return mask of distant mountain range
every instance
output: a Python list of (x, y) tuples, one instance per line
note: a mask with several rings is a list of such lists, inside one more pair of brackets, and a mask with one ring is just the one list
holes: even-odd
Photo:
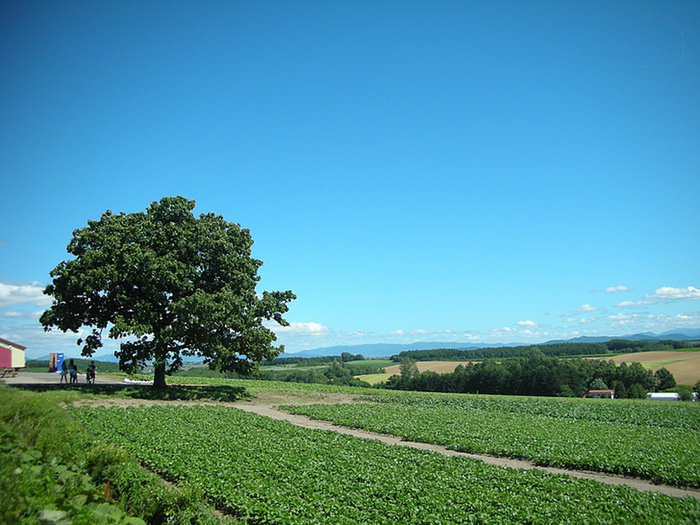
[(355, 355), (360, 354), (367, 358), (388, 358), (403, 351), (440, 349), (444, 348), (466, 350), (472, 350), (482, 348), (495, 348), (509, 346), (530, 346), (563, 343), (594, 343), (605, 342), (615, 339), (623, 339), (633, 341), (653, 341), (672, 340), (679, 341), (700, 340), (700, 329), (680, 329), (658, 334), (648, 332), (618, 336), (603, 336), (595, 337), (583, 336), (566, 340), (553, 340), (541, 343), (496, 343), (492, 344), (482, 343), (427, 342), (419, 342), (408, 344), (370, 344), (326, 347), (289, 354), (283, 354), (279, 357), (299, 357), (308, 358), (315, 357), (338, 356), (345, 352)]
[[(293, 353), (285, 353), (280, 357), (300, 357), (304, 358), (338, 356), (345, 352), (355, 355), (360, 354), (367, 358), (387, 358), (398, 354), (403, 351), (441, 349), (446, 348), (464, 350), (472, 350), (482, 348), (495, 348), (509, 346), (529, 346), (566, 343), (596, 343), (605, 342), (615, 339), (624, 339), (634, 341), (651, 341), (672, 340), (679, 341), (700, 340), (700, 329), (679, 329), (657, 334), (648, 332), (618, 336), (583, 336), (566, 340), (552, 340), (541, 343), (468, 343), (440, 342), (419, 342), (408, 344), (382, 344), (384, 343), (325, 347)], [(95, 360), (114, 362), (118, 361), (113, 354), (94, 355)], [(185, 358), (185, 362), (198, 362), (202, 359), (192, 358)], [(49, 360), (48, 355), (38, 359)]]

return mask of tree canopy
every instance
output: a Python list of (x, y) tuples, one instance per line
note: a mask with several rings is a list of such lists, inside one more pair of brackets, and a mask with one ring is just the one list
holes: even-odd
[(614, 385), (618, 397), (645, 397), (647, 392), (653, 390), (655, 383), (651, 370), (647, 370), (639, 363), (617, 365), (612, 361), (579, 358), (561, 359), (546, 356), (537, 348), (533, 348), (527, 356), (499, 360), (490, 359), (457, 366), (452, 373), (439, 374), (431, 371), (421, 373), (405, 372), (402, 360), (401, 375), (394, 375), (388, 379), (384, 386), (391, 389), (425, 391), (515, 395), (581, 397), (590, 389), (605, 389)]
[(182, 366), (183, 355), (200, 357), (213, 369), (250, 375), (263, 359), (272, 360), (283, 351), (283, 346), (274, 346), (275, 334), (262, 324), (264, 320), (272, 320), (283, 326), (289, 325), (282, 317), (288, 310), (287, 303), (296, 298), (293, 291), (256, 293), (262, 261), (252, 258), (251, 251), (253, 241), (249, 231), (212, 213), (193, 216), (195, 201), (179, 197), (167, 197), (150, 205), (145, 212), (115, 214), (107, 210), (98, 221), (88, 221), (88, 226), (74, 231), (67, 250), (74, 258), (60, 263), (51, 272), (52, 281), (43, 292), (53, 298), (53, 304), (39, 319), (45, 330), (56, 329), (78, 333), (83, 327), (92, 328), (88, 336), (78, 339), (82, 354), (88, 358), (101, 346), (104, 331), (113, 339), (126, 339), (115, 353), (123, 370), (133, 371), (152, 360), (155, 366), (154, 387), (165, 387), (165, 374), (171, 374)]

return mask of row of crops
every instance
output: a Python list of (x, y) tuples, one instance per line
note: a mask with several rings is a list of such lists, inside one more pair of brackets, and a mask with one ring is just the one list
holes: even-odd
[[(688, 498), (679, 499), (545, 473), (496, 467), (462, 457), (448, 457), (437, 453), (386, 445), (374, 440), (358, 439), (328, 431), (305, 429), (224, 406), (146, 406), (126, 408), (71, 407), (72, 414), (104, 440), (123, 447), (154, 471), (175, 482), (187, 481), (199, 484), (215, 505), (254, 523), (605, 523), (696, 523), (700, 521), (700, 500)], [(378, 406), (400, 411), (401, 403)]]
[(540, 398), (450, 397), (440, 398), (405, 395), (401, 397), (374, 397), (371, 404), (294, 406), (282, 407), (291, 412), (348, 426), (399, 436), (407, 440), (441, 444), (460, 451), (496, 455), (531, 460), (537, 464), (634, 476), (677, 486), (700, 487), (700, 408), (692, 404), (664, 404), (544, 399)]

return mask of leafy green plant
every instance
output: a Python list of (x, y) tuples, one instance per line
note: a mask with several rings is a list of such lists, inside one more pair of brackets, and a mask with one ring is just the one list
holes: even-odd
[(260, 523), (614, 523), (652, 522), (657, 523), (695, 523), (700, 515), (700, 501), (642, 493), (626, 487), (610, 487), (590, 481), (532, 471), (499, 468), (461, 457), (447, 457), (436, 453), (386, 445), (374, 440), (358, 439), (328, 431), (307, 430), (228, 407), (216, 406), (144, 406), (124, 409), (77, 407), (70, 412), (107, 442), (124, 448), (154, 471), (176, 483), (198, 485), (217, 506), (249, 522)]
[(700, 429), (700, 410), (694, 405), (657, 405), (622, 401), (605, 403), (582, 400), (562, 400), (535, 398), (511, 398), (470, 396), (432, 397), (405, 395), (401, 397), (375, 397), (370, 399), (380, 404), (289, 406), (285, 410), (340, 424), (400, 436), (405, 439), (440, 444), (461, 451), (528, 459), (538, 464), (635, 476), (675, 485), (700, 487), (700, 443), (692, 438)]
[[(215, 514), (197, 486), (168, 487), (154, 474), (142, 468), (136, 459), (117, 446), (99, 443), (48, 395), (1, 387), (0, 392), (0, 523), (112, 524), (177, 523), (210, 524), (226, 521)], [(60, 395), (74, 398), (74, 392)]]

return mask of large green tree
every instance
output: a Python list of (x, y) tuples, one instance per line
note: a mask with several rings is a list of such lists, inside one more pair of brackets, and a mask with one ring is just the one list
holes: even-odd
[(53, 297), (53, 304), (39, 319), (45, 330), (56, 329), (78, 333), (84, 326), (91, 329), (88, 336), (77, 340), (83, 356), (92, 356), (101, 345), (104, 332), (112, 339), (125, 339), (115, 353), (123, 370), (134, 371), (147, 362), (153, 362), (155, 367), (154, 387), (166, 387), (165, 376), (181, 368), (183, 356), (200, 356), (210, 368), (250, 375), (263, 359), (275, 359), (284, 347), (272, 345), (276, 340), (274, 333), (262, 324), (264, 320), (273, 320), (282, 325), (289, 325), (282, 317), (288, 310), (287, 303), (297, 298), (291, 291), (257, 293), (258, 271), (263, 262), (251, 257), (252, 238), (249, 231), (214, 214), (192, 215), (196, 202), (180, 197), (168, 197), (153, 203), (145, 212), (115, 214), (107, 210), (98, 221), (88, 221), (88, 226), (75, 231), (66, 251), (74, 257), (57, 265), (51, 272), (53, 282), (47, 286), (44, 293)]

